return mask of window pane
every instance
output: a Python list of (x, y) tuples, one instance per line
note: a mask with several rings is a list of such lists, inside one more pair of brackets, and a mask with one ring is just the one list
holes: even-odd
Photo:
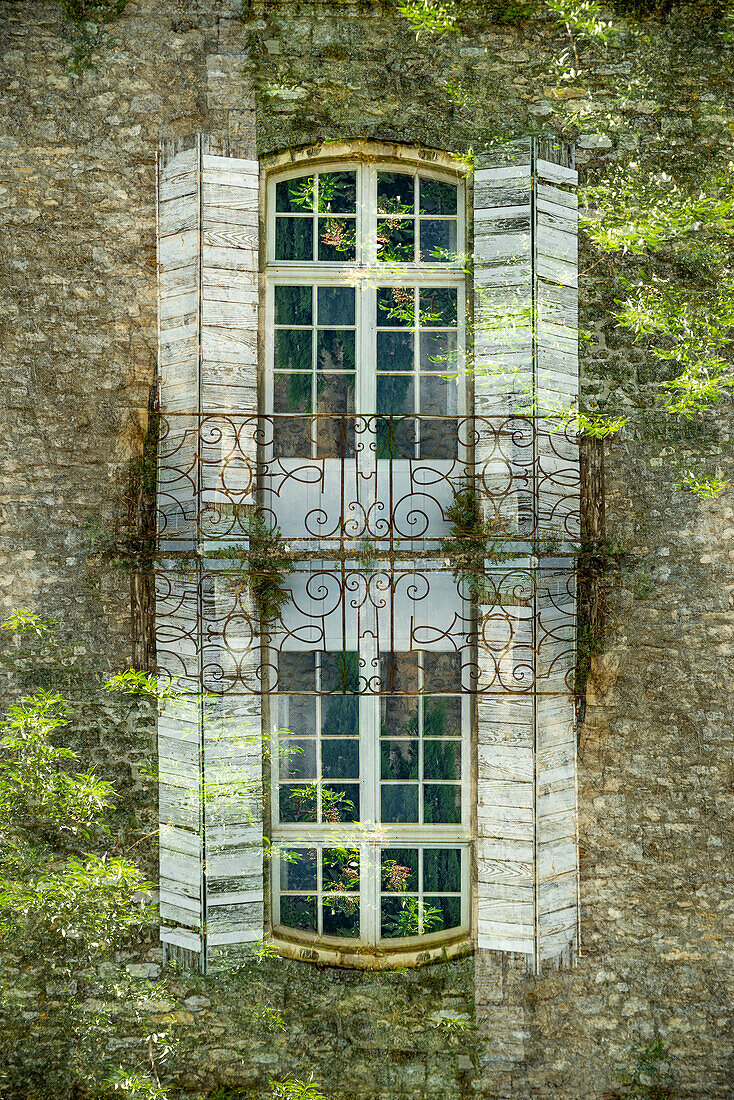
[(279, 797), (280, 819), (284, 822), (316, 822), (317, 818), (316, 788), (314, 784), (280, 786)]
[(324, 821), (332, 823), (359, 821), (359, 795), (360, 791), (358, 783), (329, 783), (322, 786), (322, 816)]
[[(359, 743), (356, 738), (352, 740), (334, 739), (324, 739), (321, 746), (322, 756), (322, 776), (327, 779), (359, 779)], [(450, 775), (444, 778), (455, 778)]]
[(316, 849), (294, 848), (292, 849), (282, 849), (280, 855), (280, 889), (286, 891), (316, 891), (317, 885)]
[(280, 922), (283, 926), (300, 931), (317, 932), (317, 899), (313, 896), (292, 896), (286, 895), (280, 897)]
[(439, 897), (429, 896), (424, 899), (425, 912), (429, 910), (437, 911), (432, 914), (433, 921), (431, 931), (447, 930), (460, 927), (461, 923), (461, 899), (457, 897)]
[(404, 938), (412, 936), (417, 936), (420, 932), (419, 907), (418, 899), (409, 895), (405, 898), (389, 897), (381, 900), (381, 938)]
[(436, 902), (440, 899), (432, 898), (425, 898), (422, 903), (422, 930), (423, 934), (428, 934), (442, 930), (444, 926), (442, 909)]
[(415, 296), (413, 288), (399, 287), (377, 288), (377, 327), (412, 327), (415, 319)]
[(297, 286), (279, 285), (274, 288), (275, 310), (275, 325), (305, 325), (310, 326), (312, 322), (312, 288), (308, 286)]
[(281, 780), (291, 779), (299, 781), (316, 780), (316, 744), (315, 739), (309, 740), (285, 740), (280, 742), (278, 747), (279, 755), (279, 776)]
[(420, 322), (423, 327), (433, 328), (454, 327), (457, 323), (457, 290), (453, 288), (431, 288), (421, 290), (419, 302)]
[(300, 176), (288, 180), (280, 181), (276, 184), (276, 212), (305, 212), (313, 209), (314, 191), (314, 178), (310, 176)]
[[(308, 414), (312, 411), (311, 388), (312, 374), (293, 374), (277, 373), (274, 377), (274, 393), (273, 410), (275, 414), (286, 413), (301, 413)], [(307, 430), (306, 425), (303, 430)]]
[(404, 213), (413, 212), (414, 206), (414, 180), (412, 175), (393, 172), (378, 172), (377, 207), (379, 213)]
[(423, 790), (424, 806), (424, 821), (428, 824), (451, 823), (461, 823), (461, 789), (459, 785), (449, 784), (424, 784)]
[(388, 652), (380, 653), (380, 671), (381, 683), (383, 691), (416, 693), (420, 688), (420, 680), (419, 653), (415, 651), (401, 652)]
[(359, 672), (359, 657), (355, 651), (345, 651), (341, 652), (326, 652), (321, 655), (321, 690), (325, 692), (354, 692), (358, 690)]
[(458, 369), (456, 335), (452, 333), (421, 333), (420, 340), (420, 369), (424, 372), (435, 372), (441, 374), (456, 374)]
[(461, 699), (457, 697), (436, 699), (426, 698), (424, 702), (424, 721), (423, 728), (424, 736), (431, 737), (461, 737)]
[(420, 383), (420, 412), (425, 415), (440, 415), (447, 414), (451, 416), (456, 416), (458, 411), (458, 387), (455, 379), (446, 380), (436, 376), (423, 376)]
[(332, 172), (320, 174), (318, 182), (318, 206), (320, 212), (341, 213), (354, 213), (356, 209), (356, 172)]
[[(379, 375), (377, 381), (377, 414), (385, 414), (398, 415), (412, 413), (414, 409), (414, 383), (411, 375), (396, 375)], [(402, 446), (399, 440), (397, 445)]]
[(457, 246), (457, 224), (455, 220), (439, 221), (425, 219), (421, 221), (421, 252), (420, 257), (422, 261), (436, 263), (456, 263), (458, 259), (456, 252)]
[[(295, 734), (307, 734), (312, 735), (317, 732), (316, 723), (316, 699), (312, 696), (291, 695), (281, 700), (280, 712), (283, 716), (279, 719), (282, 728), (286, 729)], [(289, 683), (285, 682), (282, 686), (291, 687)]]
[(461, 654), (453, 652), (443, 653), (428, 652), (424, 653), (424, 690), (432, 692), (461, 692)]
[(458, 451), (457, 422), (454, 418), (450, 420), (423, 420), (420, 425), (420, 458), (427, 460), (448, 460), (456, 458)]
[(313, 220), (309, 218), (293, 217), (289, 218), (277, 217), (276, 221), (275, 246), (275, 260), (309, 261), (313, 260)]
[(275, 351), (275, 370), (298, 370), (312, 372), (312, 332), (307, 330), (276, 330), (274, 335)]
[(324, 371), (355, 371), (355, 331), (333, 329), (335, 330), (320, 330), (317, 335), (317, 355), (318, 369)]
[(457, 848), (451, 849), (424, 849), (423, 856), (423, 890), (428, 893), (435, 892), (458, 893), (461, 889), (461, 851)]
[(360, 885), (360, 856), (359, 849), (353, 848), (324, 848), (322, 854), (323, 886), (324, 892), (329, 892), (335, 889), (339, 889), (348, 892), (358, 892)]
[(323, 899), (322, 911), (323, 929), (324, 935), (352, 938), (358, 938), (360, 930), (360, 910), (358, 898), (350, 896), (334, 896)]
[(461, 744), (457, 741), (443, 741), (425, 740), (423, 747), (423, 770), (425, 779), (444, 779), (448, 780), (461, 778)]
[[(274, 424), (274, 454), (275, 458), (292, 457), (311, 458), (312, 452), (310, 418), (299, 419), (284, 417), (279, 417)], [(277, 389), (278, 383), (276, 379), (276, 395), (274, 409), (276, 413), (280, 411), (278, 407), (279, 398)]]
[(381, 717), (381, 735), (392, 737), (415, 737), (418, 733), (418, 698), (409, 696), (382, 696), (380, 701)]
[(316, 691), (316, 686), (315, 672), (316, 666), (315, 654), (306, 652), (293, 652), (283, 651), (278, 656), (278, 667), (279, 683), (281, 690), (302, 691)]
[(341, 262), (354, 261), (356, 254), (356, 220), (352, 218), (319, 218), (318, 259), (322, 261)]
[[(416, 445), (419, 435), (419, 424), (414, 418), (403, 418), (395, 419), (388, 417), (383, 419), (378, 419), (376, 426), (376, 440), (375, 445), (376, 457), (381, 460), (413, 460), (416, 456)], [(378, 408), (380, 399), (380, 384), (378, 380)], [(408, 397), (412, 400), (412, 382)]]
[(357, 696), (343, 695), (331, 695), (322, 698), (322, 735), (326, 737), (346, 737), (359, 735), (359, 701)]
[(381, 788), (381, 822), (386, 823), (418, 823), (418, 784), (383, 784)]
[(415, 233), (413, 220), (395, 218), (379, 222), (377, 228), (377, 240), (378, 244), (377, 259), (383, 262), (412, 262), (415, 257)]
[(419, 180), (420, 194), (420, 214), (449, 215), (455, 215), (457, 211), (457, 186), (449, 183), (420, 176)]
[[(317, 411), (321, 413), (350, 414), (354, 412), (354, 394), (355, 378), (354, 373), (345, 374), (319, 374), (317, 376)], [(323, 443), (320, 433), (319, 440)]]
[(381, 850), (381, 883), (383, 892), (416, 892), (418, 888), (418, 848), (391, 848)]
[(414, 336), (412, 332), (400, 331), (377, 331), (377, 371), (412, 371), (414, 367)]
[(337, 287), (319, 287), (317, 291), (317, 312), (319, 325), (340, 326), (350, 326), (355, 324), (355, 291), (353, 287), (335, 286)]
[(418, 740), (389, 740), (383, 739), (381, 743), (381, 779), (388, 780), (418, 779), (419, 745)]

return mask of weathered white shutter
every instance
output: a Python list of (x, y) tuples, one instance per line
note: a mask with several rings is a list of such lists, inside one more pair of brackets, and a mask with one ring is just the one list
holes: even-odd
[(477, 417), (477, 483), (484, 495), (487, 514), (497, 514), (515, 531), (513, 560), (487, 563), (487, 598), (480, 609), (478, 730), (477, 899), (478, 947), (526, 954), (537, 971), (545, 960), (569, 961), (577, 941), (578, 916), (575, 742), (573, 688), (575, 633), (574, 549), (578, 535), (578, 447), (565, 428), (564, 412), (573, 407), (578, 392), (576, 219), (575, 174), (567, 147), (525, 138), (479, 159), (475, 174), (475, 409)]
[(254, 502), (257, 430), (258, 174), (258, 163), (197, 136), (187, 147), (164, 145), (159, 156), (158, 208), (160, 317), (160, 397), (162, 421), (158, 477), (159, 544), (162, 557), (157, 579), (156, 626), (159, 670), (176, 678), (183, 697), (165, 704), (159, 723), (161, 905), (161, 937), (169, 952), (189, 967), (214, 968), (241, 945), (263, 937), (262, 764), (258, 677), (260, 644), (256, 616), (250, 600), (211, 551), (244, 540), (243, 516)]

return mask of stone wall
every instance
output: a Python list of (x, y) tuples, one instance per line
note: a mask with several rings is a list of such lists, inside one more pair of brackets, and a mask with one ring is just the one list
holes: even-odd
[[(540, 124), (552, 129), (576, 109), (581, 177), (644, 146), (687, 167), (732, 144), (732, 47), (683, 4), (590, 63), (585, 93), (550, 80), (548, 64), (567, 46), (564, 28), (472, 20), (459, 36), (417, 38), (390, 4), (370, 0), (231, 4), (214, 0), (133, 0), (89, 73), (73, 77), (58, 3), (0, 2), (3, 260), (0, 268), (5, 418), (3, 466), (3, 605), (56, 615), (75, 652), (55, 674), (81, 704), (73, 736), (123, 792), (120, 814), (134, 817), (142, 837), (154, 809), (152, 791), (137, 776), (153, 745), (149, 713), (114, 710), (104, 719), (86, 703), (96, 681), (133, 658), (128, 574), (89, 549), (91, 532), (123, 530), (128, 518), (128, 463), (142, 448), (156, 356), (155, 151), (159, 140), (207, 129), (239, 138), (252, 122), (242, 104), (251, 83), (258, 92), (257, 138), (262, 155), (336, 137), (411, 142), (458, 152)], [(613, 1089), (619, 1066), (630, 1066), (630, 1045), (660, 1034), (669, 1046), (678, 1097), (730, 1097), (734, 1077), (731, 867), (726, 862), (732, 840), (731, 493), (707, 502), (674, 491), (670, 456), (701, 448), (696, 434), (636, 413), (623, 438), (606, 447), (607, 534), (628, 555), (608, 583), (606, 645), (594, 659), (580, 741), (582, 955), (575, 970), (532, 978), (511, 960), (481, 958), (379, 976), (266, 959), (261, 969), (217, 979), (158, 978), (159, 948), (145, 943), (130, 966), (147, 964), (152, 978), (131, 978), (150, 1000), (115, 994), (115, 971), (45, 980), (42, 990), (9, 959), (4, 1034), (7, 1097), (72, 1096), (71, 1078), (142, 1048), (147, 1026), (181, 1039), (166, 1068), (181, 1095), (201, 1096), (226, 1083), (266, 1095), (268, 1074), (310, 1075), (334, 1098), (501, 1096), (591, 1098)], [(582, 327), (593, 331), (582, 362), (586, 392), (643, 410), (656, 362), (615, 327), (607, 312), (617, 291), (603, 263), (582, 279)], [(584, 94), (618, 113), (624, 122), (613, 141), (584, 130)], [(81, 1062), (74, 1027), (110, 1007), (112, 1015), (87, 1063)], [(727, 420), (711, 418), (706, 443), (726, 470)], [(452, 1034), (437, 1012), (468, 1015), (471, 1026)], [(282, 1013), (285, 1030), (255, 1014), (259, 1002)], [(445, 89), (462, 83), (474, 93), (461, 105)], [(623, 104), (608, 90), (612, 81), (632, 83)], [(28, 686), (18, 675), (8, 681), (12, 691)]]

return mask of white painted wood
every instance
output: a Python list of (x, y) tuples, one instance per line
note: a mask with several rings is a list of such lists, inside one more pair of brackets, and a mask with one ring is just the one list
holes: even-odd
[[(578, 395), (577, 221), (576, 172), (565, 164), (553, 162), (550, 144), (529, 139), (504, 146), (480, 160), (475, 176), (475, 409), (479, 416), (540, 415), (534, 434), (514, 435), (512, 421), (504, 434), (479, 427), (476, 454), (479, 478), (491, 514), (492, 493), (506, 492), (508, 474), (527, 489), (511, 494), (514, 508), (503, 499), (500, 514), (514, 525), (531, 521), (525, 543), (520, 537), (518, 550), (529, 555), (548, 537), (569, 556), (578, 537), (578, 466), (576, 442), (565, 438), (559, 413), (572, 407)], [(479, 686), (491, 694), (478, 697), (478, 801), (477, 805), (478, 941), (480, 948), (527, 953), (536, 971), (547, 958), (569, 958), (578, 933), (574, 707), (571, 694), (575, 641), (575, 595), (570, 557), (551, 574), (527, 557), (528, 599), (515, 607), (485, 605), (480, 608)], [(493, 591), (504, 591), (499, 570), (490, 572)]]
[[(246, 623), (240, 617), (228, 633), (226, 646), (217, 636), (217, 623), (225, 608), (210, 591), (206, 560), (188, 574), (176, 574), (174, 561), (162, 572), (157, 584), (158, 668), (191, 692), (184, 702), (166, 702), (159, 724), (161, 914), (171, 924), (160, 931), (163, 942), (207, 956), (209, 928), (216, 931), (218, 945), (250, 942), (262, 937), (262, 818), (260, 710), (256, 672), (259, 649), (254, 613)], [(174, 551), (199, 549), (204, 523), (202, 510), (216, 503), (222, 485), (216, 469), (224, 457), (220, 448), (214, 458), (200, 417), (217, 410), (239, 419), (257, 411), (258, 237), (259, 168), (256, 161), (213, 154), (199, 136), (191, 148), (165, 147), (159, 159), (158, 193), (159, 347), (161, 409), (170, 429), (160, 445), (159, 484), (160, 543)], [(202, 695), (212, 660), (224, 667), (233, 647), (253, 665), (247, 678), (254, 694), (207, 701)], [(237, 485), (240, 497), (252, 492), (256, 431), (242, 432), (237, 445), (246, 444)], [(238, 623), (246, 637), (235, 637)]]

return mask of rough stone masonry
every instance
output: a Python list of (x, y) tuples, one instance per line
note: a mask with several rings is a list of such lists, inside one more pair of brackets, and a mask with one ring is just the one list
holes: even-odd
[[(642, 23), (645, 34), (622, 36), (588, 69), (586, 91), (532, 78), (569, 47), (563, 25), (509, 19), (501, 2), (446, 37), (417, 34), (386, 0), (250, 0), (132, 0), (84, 73), (68, 72), (71, 48), (59, 3), (5, 0), (0, 5), (3, 406), (3, 609), (23, 606), (60, 621), (68, 656), (45, 669), (46, 682), (68, 693), (80, 707), (72, 741), (119, 790), (120, 812), (141, 827), (155, 819), (155, 793), (144, 772), (153, 763), (154, 717), (143, 705), (103, 708), (95, 687), (104, 675), (141, 658), (133, 646), (130, 572), (101, 551), (128, 525), (130, 460), (141, 455), (156, 367), (155, 158), (158, 141), (205, 131), (240, 139), (253, 125), (244, 93), (257, 89), (256, 141), (262, 156), (336, 138), (412, 143), (460, 154), (539, 123), (556, 129), (574, 106), (580, 176), (627, 160), (634, 151), (662, 140), (680, 165), (700, 165), (713, 146), (730, 148), (734, 120), (732, 38), (714, 32), (710, 9), (680, 3)], [(92, 972), (41, 978), (6, 956), (3, 980), (3, 1095), (13, 1098), (86, 1096), (91, 1064), (104, 1067), (139, 1049), (154, 1029), (175, 1040), (165, 1072), (180, 1097), (268, 1095), (269, 1076), (314, 1077), (328, 1097), (362, 1100), (432, 1097), (594, 1098), (613, 1094), (633, 1043), (649, 1044), (658, 1033), (669, 1047), (676, 1097), (734, 1096), (732, 908), (732, 492), (705, 501), (673, 490), (672, 452), (697, 454), (697, 433), (639, 415), (605, 453), (606, 535), (628, 562), (606, 583), (606, 637), (593, 659), (579, 736), (582, 950), (575, 969), (532, 977), (507, 958), (472, 958), (394, 974), (339, 971), (278, 958), (217, 979), (160, 975), (160, 949), (149, 944)], [(581, 261), (581, 326), (592, 334), (584, 346), (582, 381), (586, 394), (643, 412), (660, 365), (609, 317), (616, 288), (605, 267)], [(625, 123), (612, 139), (584, 129), (584, 95), (622, 111)], [(33, 673), (11, 651), (2, 665), (9, 699), (27, 688)], [(723, 412), (708, 422), (725, 476), (729, 422)], [(139, 849), (154, 875), (155, 851), (150, 840)], [(443, 1023), (448, 1013), (470, 1023), (453, 1031)], [(453, 99), (446, 86), (472, 90)], [(630, 89), (620, 109), (619, 86)]]

